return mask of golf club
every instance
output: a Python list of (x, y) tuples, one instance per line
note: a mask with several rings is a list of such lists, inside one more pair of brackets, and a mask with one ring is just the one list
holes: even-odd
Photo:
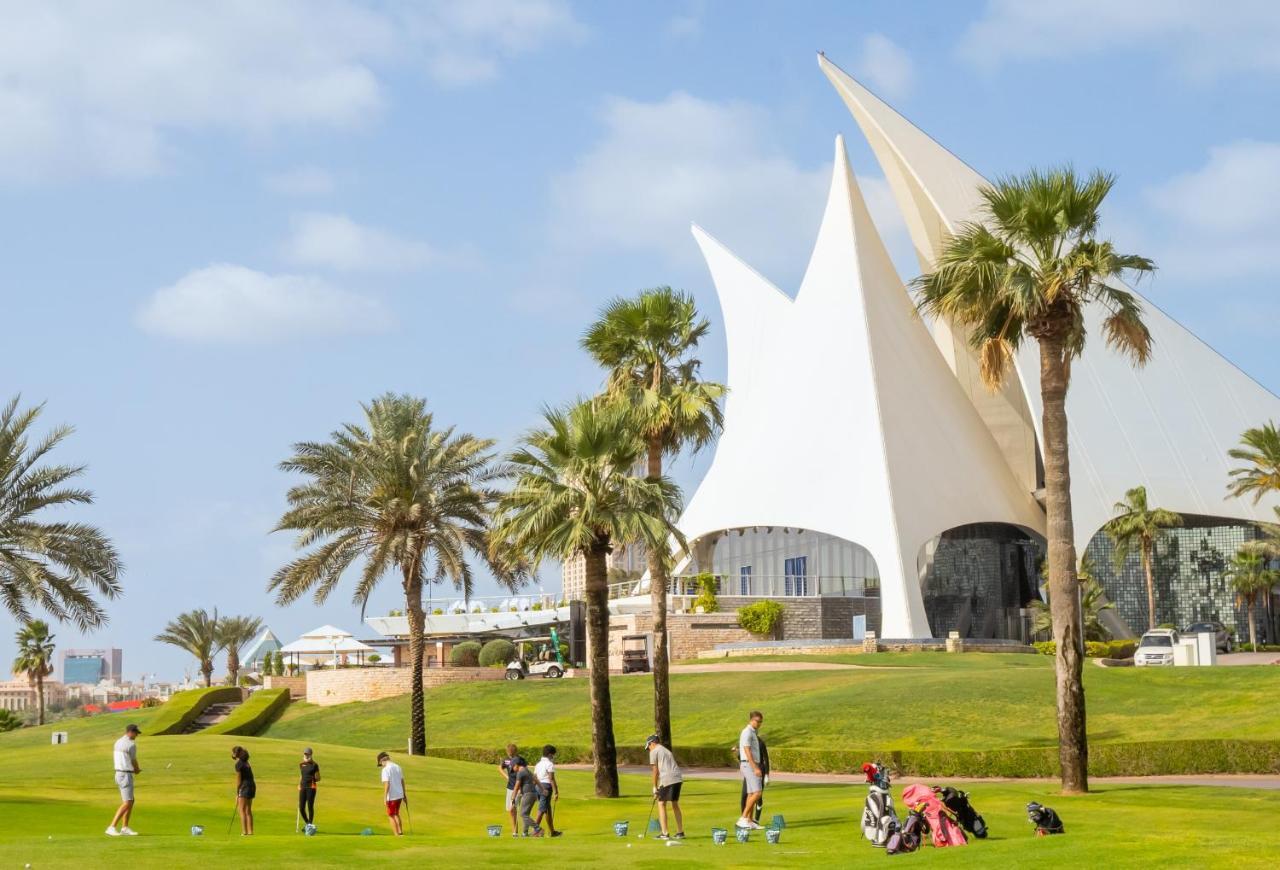
[(406, 790), (404, 801), (404, 805), (408, 822), (408, 832), (411, 836), (413, 832), (412, 821), (412, 815)]
[(239, 807), (238, 797), (235, 805), (233, 808), (233, 812), (228, 825), (227, 832), (227, 836), (229, 836), (237, 816)]
[(300, 809), (295, 809), (295, 834), (299, 833), (300, 827)]
[(646, 838), (651, 823), (654, 810), (656, 806), (657, 795), (656, 791), (651, 802), (651, 806), (648, 819), (646, 822), (644, 829), (640, 835), (640, 838)]

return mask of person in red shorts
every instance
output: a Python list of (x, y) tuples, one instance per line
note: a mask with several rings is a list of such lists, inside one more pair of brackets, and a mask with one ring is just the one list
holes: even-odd
[(381, 752), (377, 757), (377, 762), (381, 770), (381, 780), (384, 786), (384, 798), (386, 809), (394, 835), (399, 837), (404, 833), (400, 816), (400, 810), (401, 804), (405, 798), (405, 786), (403, 772), (400, 766), (391, 760), (388, 752)]

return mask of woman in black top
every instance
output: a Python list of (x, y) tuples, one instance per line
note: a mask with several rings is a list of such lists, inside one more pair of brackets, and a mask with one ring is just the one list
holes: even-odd
[(317, 784), (320, 778), (320, 767), (312, 758), (312, 749), (308, 748), (303, 751), (302, 760), (299, 765), (300, 775), (298, 811), (304, 825), (314, 823), (314, 809)]
[(235, 762), (237, 807), (242, 826), (242, 835), (248, 836), (253, 834), (253, 825), (252, 802), (256, 795), (256, 785), (253, 772), (249, 762), (249, 753), (242, 747), (236, 746), (230, 751)]

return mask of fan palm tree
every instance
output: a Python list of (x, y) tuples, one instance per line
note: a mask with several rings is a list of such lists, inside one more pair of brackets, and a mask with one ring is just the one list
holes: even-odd
[(237, 686), (241, 666), (239, 655), (240, 648), (254, 639), (262, 629), (262, 619), (257, 617), (238, 616), (236, 617), (223, 617), (218, 623), (218, 642), (227, 653), (227, 668), (231, 686)]
[(61, 622), (71, 621), (84, 632), (105, 626), (108, 617), (93, 595), (114, 599), (120, 592), (121, 560), (112, 544), (99, 529), (80, 522), (45, 522), (38, 517), (45, 509), (93, 502), (92, 492), (68, 484), (86, 471), (84, 466), (40, 465), (73, 430), (60, 425), (32, 444), (33, 428), (44, 407), (40, 405), (19, 411), (17, 396), (0, 409), (0, 600), (19, 624), (32, 620), (31, 607), (39, 607)]
[[(683, 448), (701, 449), (712, 442), (722, 427), (720, 401), (727, 389), (721, 384), (702, 380), (699, 375), (701, 361), (694, 356), (698, 344), (710, 328), (707, 320), (699, 317), (693, 297), (665, 286), (643, 291), (634, 298), (618, 298), (609, 303), (581, 340), (582, 346), (608, 371), (605, 396), (633, 408), (646, 448), (646, 474), (652, 481), (662, 478), (664, 456), (677, 454)], [(669, 547), (665, 545), (647, 549), (655, 644), (653, 664), (655, 730), (664, 746), (671, 746), (667, 610)]]
[(1098, 172), (1082, 179), (1070, 168), (1031, 172), (981, 188), (979, 222), (961, 225), (945, 242), (933, 270), (913, 280), (921, 310), (968, 330), (979, 359), (981, 377), (991, 390), (1006, 380), (1017, 348), (1029, 337), (1038, 343), (1040, 396), (1042, 401), (1041, 444), (1045, 477), (1049, 579), (1054, 622), (1060, 767), (1064, 792), (1087, 791), (1087, 744), (1082, 670), (1084, 649), (1080, 626), (1071, 499), (1066, 401), (1072, 362), (1085, 350), (1087, 309), (1100, 311), (1105, 343), (1142, 366), (1151, 354), (1152, 342), (1138, 299), (1119, 282), (1127, 275), (1141, 276), (1155, 269), (1150, 259), (1118, 252), (1109, 241), (1097, 239), (1100, 206), (1115, 182), (1112, 176)]
[(33, 620), (22, 627), (16, 634), (18, 655), (13, 664), (14, 673), (25, 673), (37, 694), (37, 725), (44, 725), (45, 719), (44, 678), (53, 673), (54, 635), (50, 634), (48, 624), (40, 620)]
[(1252, 494), (1255, 505), (1265, 494), (1280, 494), (1280, 433), (1274, 421), (1269, 421), (1262, 426), (1246, 430), (1241, 437), (1241, 446), (1228, 451), (1228, 455), (1247, 464), (1229, 472), (1233, 479), (1228, 486), (1229, 495), (1237, 498)]
[(179, 615), (168, 623), (163, 631), (154, 637), (155, 641), (175, 646), (187, 652), (196, 659), (206, 687), (211, 687), (215, 656), (222, 648), (219, 619), (215, 610), (212, 616), (204, 609), (196, 609)]
[(493, 529), (494, 543), (522, 555), (533, 565), (547, 558), (565, 560), (583, 556), (585, 564), (595, 786), (596, 796), (617, 797), (618, 780), (608, 668), (607, 557), (614, 545), (640, 542), (653, 549), (664, 547), (673, 535), (683, 547), (683, 539), (670, 521), (680, 507), (680, 490), (666, 478), (634, 478), (629, 473), (646, 449), (629, 409), (615, 403), (587, 401), (565, 410), (546, 410), (544, 427), (528, 433), (508, 459), (508, 471), (515, 483), (499, 502)]
[(1139, 551), (1146, 582), (1148, 605), (1148, 630), (1157, 627), (1154, 579), (1154, 560), (1155, 546), (1164, 529), (1183, 526), (1183, 519), (1179, 514), (1160, 508), (1149, 507), (1146, 487), (1138, 486), (1127, 491), (1124, 500), (1115, 504), (1114, 509), (1116, 516), (1102, 527), (1114, 544), (1114, 559), (1118, 571), (1124, 565), (1135, 546)]
[[(1084, 626), (1084, 640), (1089, 641), (1107, 641), (1110, 637), (1110, 633), (1102, 623), (1100, 614), (1105, 610), (1114, 610), (1115, 606), (1113, 602), (1105, 600), (1105, 592), (1094, 576), (1092, 560), (1087, 554), (1081, 560), (1077, 575), (1079, 579), (1081, 592), (1081, 609)], [(1037, 599), (1032, 601), (1031, 605), (1034, 612), (1032, 630), (1035, 635), (1052, 634), (1052, 611), (1049, 602)]]
[(1242, 548), (1232, 557), (1227, 572), (1238, 601), (1247, 604), (1250, 635), (1250, 643), (1254, 651), (1257, 651), (1256, 615), (1256, 605), (1263, 600), (1280, 580), (1280, 571), (1268, 569), (1263, 555)]
[[(279, 465), (283, 470), (301, 473), (307, 480), (288, 491), (289, 508), (275, 529), (297, 531), (296, 547), (311, 551), (279, 569), (267, 585), (279, 604), (288, 604), (309, 593), (317, 604), (325, 601), (353, 562), (363, 560), (353, 598), (363, 609), (380, 581), (392, 570), (399, 576), (408, 615), (411, 668), (411, 752), (426, 753), (423, 677), (424, 583), (449, 581), (468, 598), (474, 583), (468, 556), (487, 560), (489, 550), (485, 526), (497, 492), (490, 487), (495, 478), (491, 441), (456, 432), (454, 428), (437, 429), (423, 399), (387, 393), (364, 406), (365, 425), (346, 424), (326, 441), (294, 444), (294, 456)], [(489, 563), (499, 580), (514, 589), (525, 577), (523, 566), (511, 560)]]

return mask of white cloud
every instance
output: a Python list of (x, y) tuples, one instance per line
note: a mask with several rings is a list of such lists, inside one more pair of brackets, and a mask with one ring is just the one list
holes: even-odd
[(211, 343), (258, 343), (284, 339), (381, 332), (392, 328), (392, 315), (380, 301), (333, 287), (324, 281), (304, 276), (267, 274), (233, 264), (215, 264), (190, 272), (175, 283), (156, 291), (137, 313), (137, 324), (147, 332), (173, 338)]
[(284, 245), (283, 252), (286, 259), (298, 265), (322, 267), (343, 271), (411, 271), (422, 267), (436, 259), (436, 253), (426, 243), (401, 238), (385, 230), (358, 224), (346, 215), (320, 212), (306, 212), (294, 216), (291, 236)]
[(164, 0), (50, 0), (40, 3), (0, 3), (0, 179), (24, 182), (80, 175), (141, 175), (160, 171), (169, 163), (176, 133), (215, 129), (256, 136), (296, 126), (355, 127), (378, 115), (387, 100), (377, 74), (380, 67), (418, 65), (437, 80), (451, 83), (493, 76), (504, 60), (534, 50), (552, 40), (579, 36), (582, 30), (561, 0), (473, 0), (467, 3), (364, 4), (348, 0), (229, 0), (217, 3), (175, 3)]
[(857, 74), (866, 80), (883, 96), (890, 99), (901, 99), (909, 93), (914, 79), (914, 65), (908, 53), (884, 34), (873, 33), (865, 37), (856, 66)]
[(332, 193), (337, 186), (331, 173), (320, 167), (305, 165), (270, 174), (263, 179), (264, 187), (273, 192), (289, 196), (318, 196)]
[[(767, 114), (756, 106), (737, 102), (717, 103), (678, 92), (655, 104), (612, 98), (603, 109), (604, 138), (578, 160), (573, 169), (553, 179), (550, 227), (557, 246), (587, 253), (605, 250), (655, 252), (670, 262), (687, 265), (701, 262), (689, 229), (691, 221), (699, 224), (779, 284), (802, 271), (812, 247), (830, 181), (830, 163), (804, 168), (783, 154)], [(885, 214), (885, 204), (894, 212), (884, 179), (871, 179), (863, 185), (892, 251), (901, 229), (901, 220)]]
[(1051, 2), (1024, 2), (1020, 0), (989, 0), (983, 17), (969, 27), (959, 46), (960, 55), (979, 66), (994, 68), (1005, 62), (1043, 58), (1073, 58), (1095, 51), (1126, 49), (1161, 51), (1170, 55), (1182, 71), (1198, 78), (1233, 72), (1280, 72), (1280, 5), (1270, 0), (1055, 0)]

